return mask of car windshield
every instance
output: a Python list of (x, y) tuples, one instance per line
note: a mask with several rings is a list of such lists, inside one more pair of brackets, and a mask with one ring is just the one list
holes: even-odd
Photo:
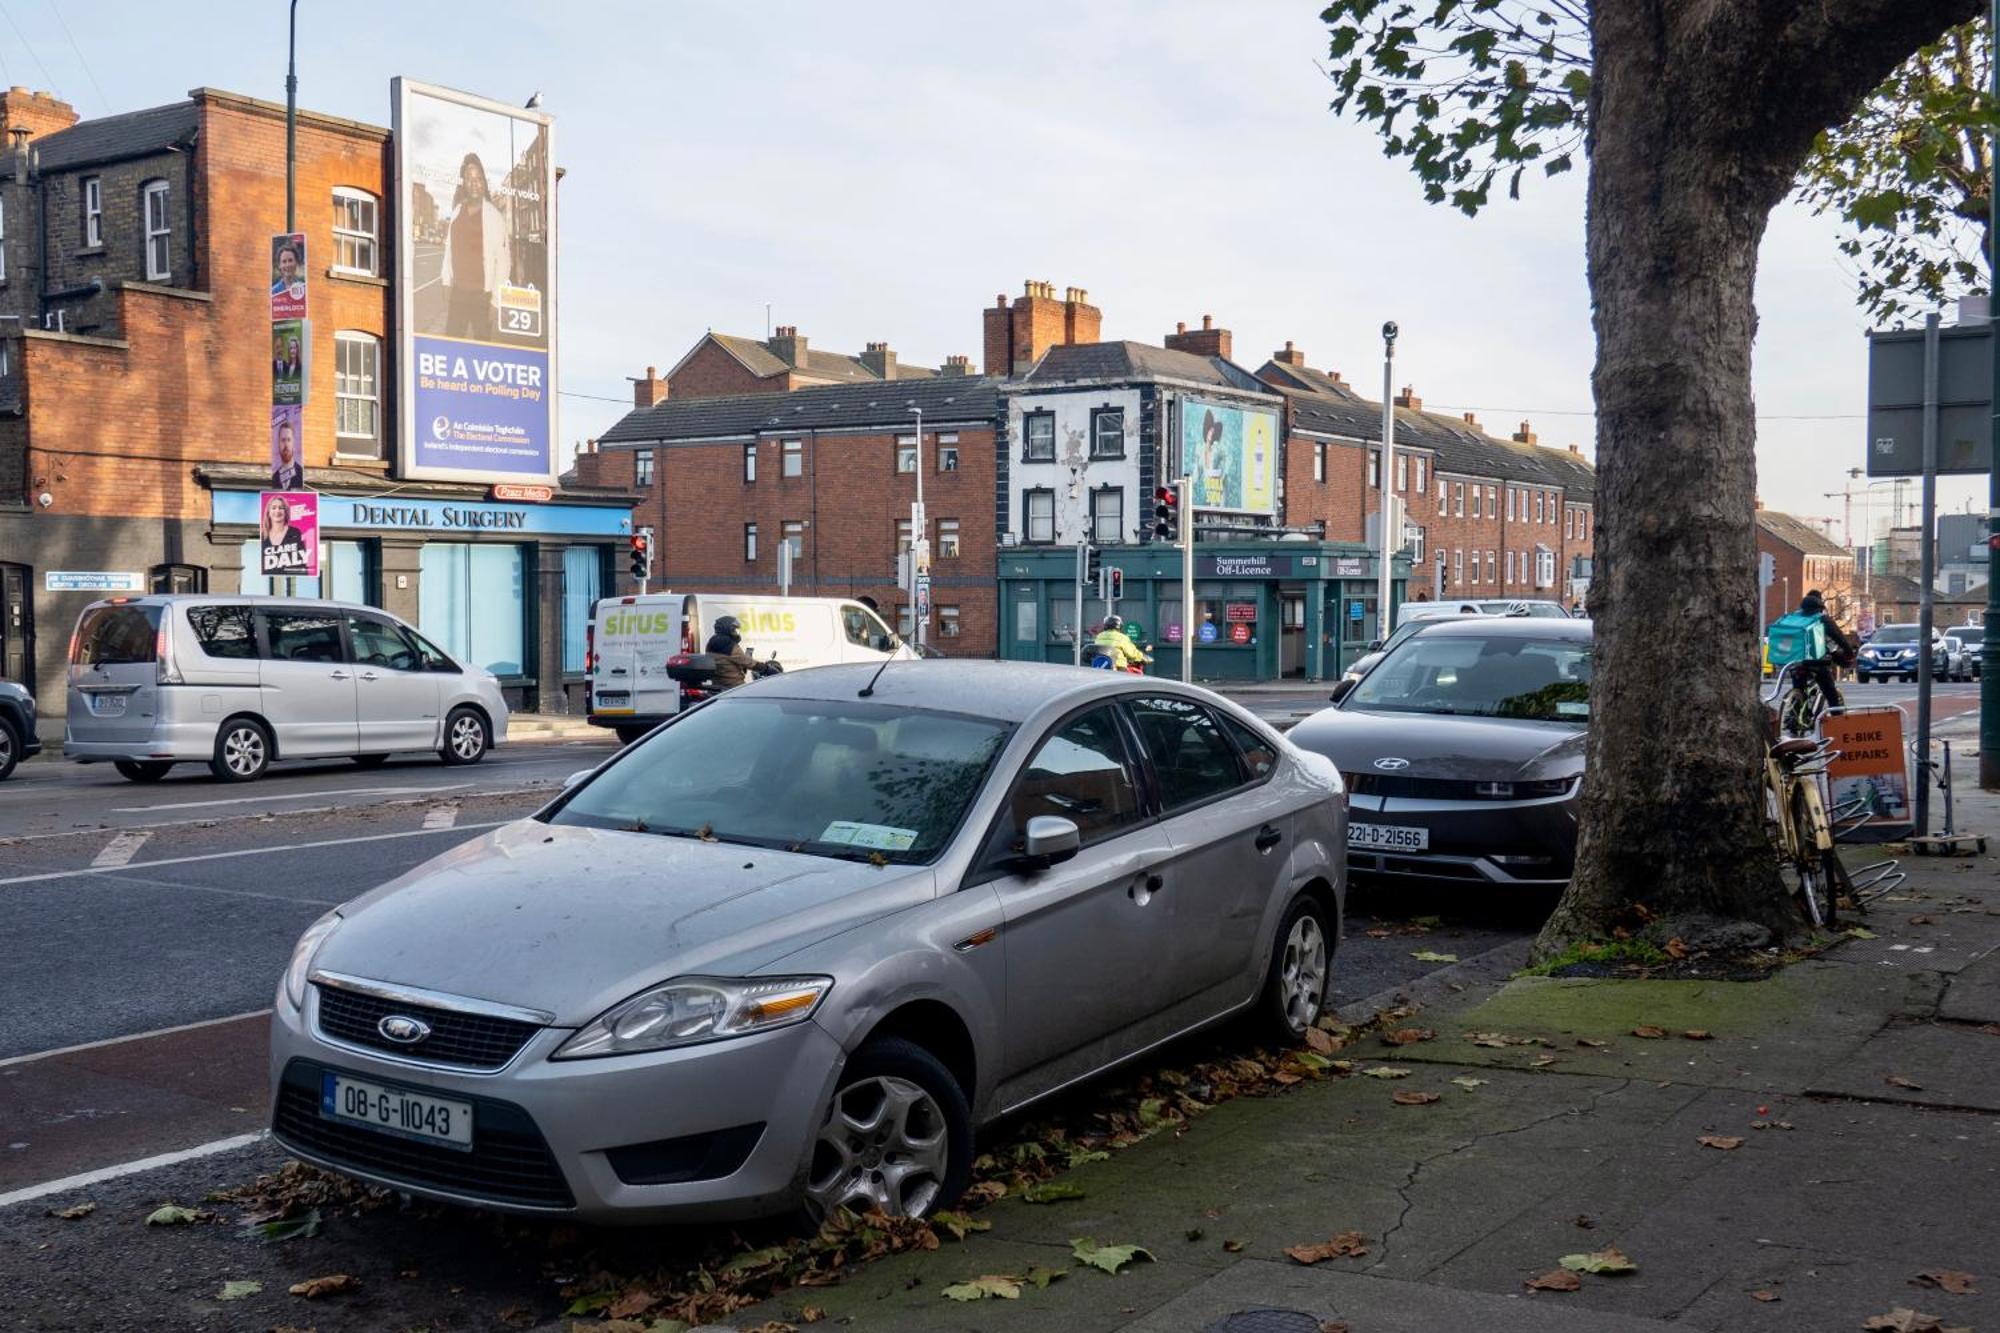
[(1580, 724), (1587, 722), (1592, 661), (1590, 641), (1570, 638), (1534, 638), (1516, 634), (1482, 636), (1437, 634), (1417, 637), (1394, 650), (1351, 692), (1343, 707), (1381, 711), (1480, 716)]
[(633, 748), (559, 807), (548, 822), (753, 845), (865, 861), (927, 863), (949, 842), (1012, 728), (987, 718), (865, 703), (777, 698), (724, 698), (692, 711)]
[(1898, 644), (1915, 644), (1917, 636), (1917, 627), (1910, 625), (1892, 625), (1881, 627), (1870, 642), (1875, 645)]

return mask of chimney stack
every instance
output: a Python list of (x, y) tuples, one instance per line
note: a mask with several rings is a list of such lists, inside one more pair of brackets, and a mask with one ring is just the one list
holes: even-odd
[(1530, 422), (1525, 420), (1520, 423), (1520, 429), (1511, 437), (1514, 442), (1530, 445), (1538, 444), (1538, 436), (1531, 428)]
[[(29, 141), (77, 124), (78, 116), (74, 108), (51, 93), (16, 85), (0, 93), (0, 130), (12, 138), (18, 131), (25, 130)], [(15, 138), (14, 143), (18, 149), (24, 141)]]
[(1025, 374), (1050, 347), (1100, 341), (1102, 312), (1088, 302), (1088, 291), (1079, 287), (1067, 287), (1058, 301), (1054, 284), (1044, 280), (1026, 280), (1020, 297), (1011, 304), (1004, 294), (997, 296), (995, 305), (983, 311), (984, 373), (1004, 376)]
[(962, 377), (972, 374), (969, 358), (962, 354), (956, 354), (947, 357), (940, 370), (940, 375), (948, 377)]
[(1305, 368), (1305, 358), (1302, 352), (1296, 349), (1292, 340), (1287, 340), (1282, 350), (1274, 353), (1271, 358), (1278, 363), (1298, 368)]
[(807, 358), (808, 340), (799, 334), (796, 326), (778, 326), (766, 344), (770, 351), (789, 366), (803, 369)]
[(656, 367), (648, 365), (643, 377), (633, 377), (635, 408), (647, 408), (667, 399), (669, 392), (668, 382), (658, 376)]
[(866, 349), (859, 359), (879, 380), (893, 380), (897, 378), (897, 355), (891, 350), (886, 342), (871, 342), (866, 345)]
[(1470, 411), (1462, 413), (1463, 420), (1466, 424), (1476, 430), (1481, 429), (1474, 413)]
[(1573, 456), (1582, 457), (1581, 453), (1580, 446), (1574, 443), (1568, 444), (1568, 450)]
[(1422, 411), (1422, 400), (1416, 393), (1413, 386), (1407, 385), (1393, 398), (1394, 406), (1415, 411)]
[(1203, 315), (1200, 330), (1188, 330), (1184, 322), (1177, 323), (1176, 330), (1163, 339), (1163, 344), (1168, 348), (1203, 357), (1232, 358), (1232, 335), (1228, 329), (1216, 328), (1211, 315)]

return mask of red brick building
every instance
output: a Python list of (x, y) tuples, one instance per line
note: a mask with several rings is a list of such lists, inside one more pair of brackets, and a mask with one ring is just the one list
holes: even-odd
[(870, 342), (858, 356), (814, 349), (795, 326), (780, 326), (764, 340), (710, 332), (704, 335), (660, 380), (651, 366), (644, 378), (636, 380), (635, 404), (644, 408), (665, 397), (684, 398), (790, 391), (805, 388), (929, 379), (942, 374), (968, 375), (972, 369), (966, 356), (952, 356), (941, 369), (904, 364), (886, 342)]
[[(1773, 563), (1772, 581), (1764, 593), (1759, 624), (1764, 625), (1795, 609), (1806, 591), (1820, 589), (1829, 613), (1850, 632), (1859, 628), (1864, 612), (1856, 580), (1854, 555), (1811, 525), (1791, 515), (1763, 508), (1760, 503), (1756, 516), (1756, 544), (1760, 556), (1769, 556)], [(1885, 589), (1893, 586), (1880, 576), (1874, 581)], [(1876, 588), (1878, 602), (1884, 600)]]
[[(0, 672), (39, 685), (44, 713), (61, 714), (64, 651), (77, 612), (104, 591), (266, 591), (255, 561), (255, 493), (270, 486), (270, 236), (285, 229), (285, 108), (221, 90), (199, 87), (185, 101), (82, 123), (56, 99), (14, 88), (0, 96), (0, 120), (14, 153), (0, 179), (0, 313), (15, 316), (0, 328)], [(393, 362), (393, 147), (388, 129), (302, 110), (297, 117), (296, 219), (308, 242), (310, 344), (301, 452), (306, 484), (328, 503), (396, 496), (395, 519), (323, 524), (322, 576), (293, 590), (384, 606), (504, 678), (516, 703), (557, 709), (580, 691), (583, 589), (604, 584), (629, 527), (630, 495), (561, 492), (544, 505), (496, 506), (485, 486), (399, 480)], [(446, 543), (424, 523), (506, 513), (516, 530), (461, 524)], [(485, 618), (476, 648), (465, 625), (475, 604)]]

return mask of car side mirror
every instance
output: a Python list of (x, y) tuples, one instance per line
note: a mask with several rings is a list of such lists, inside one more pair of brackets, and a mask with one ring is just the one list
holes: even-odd
[(1031, 817), (1027, 822), (1021, 859), (1030, 870), (1040, 871), (1072, 858), (1078, 853), (1081, 843), (1080, 829), (1072, 820), (1058, 816), (1041, 815)]
[(562, 788), (566, 791), (576, 786), (589, 777), (595, 771), (592, 769), (574, 771), (563, 779)]
[(1335, 686), (1329, 697), (1331, 703), (1340, 703), (1352, 690), (1358, 681), (1350, 677), (1343, 677)]

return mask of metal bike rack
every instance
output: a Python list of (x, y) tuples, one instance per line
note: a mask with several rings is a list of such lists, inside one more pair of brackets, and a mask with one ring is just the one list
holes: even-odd
[(1914, 836), (1909, 840), (1912, 850), (1919, 855), (1952, 856), (1981, 854), (1986, 850), (1986, 835), (1957, 832), (1955, 826), (1955, 806), (1952, 777), (1951, 745), (1949, 739), (1933, 738), (1932, 745), (1942, 750), (1942, 761), (1917, 753), (1914, 743), (1910, 746), (1915, 759), (1917, 782), (1929, 782), (1934, 774), (1937, 786), (1944, 796), (1944, 828), (1942, 834)]

